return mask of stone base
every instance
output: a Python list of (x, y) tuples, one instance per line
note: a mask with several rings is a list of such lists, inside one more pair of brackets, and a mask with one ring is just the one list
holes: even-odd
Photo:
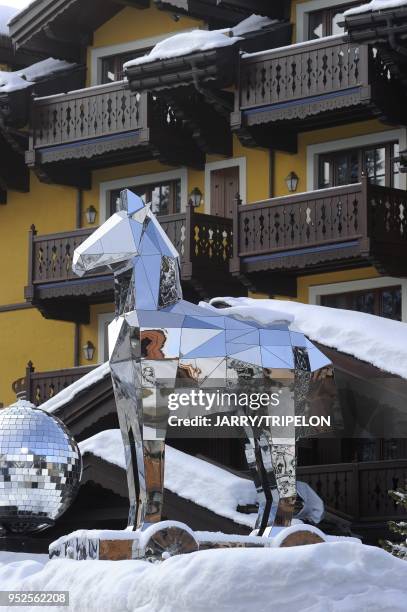
[(228, 535), (219, 533), (203, 532), (193, 532), (187, 525), (173, 521), (164, 521), (149, 527), (143, 531), (102, 531), (82, 530), (63, 537), (51, 544), (49, 548), (50, 559), (57, 558), (66, 558), (78, 560), (111, 560), (142, 559), (152, 561), (162, 561), (172, 556), (203, 550), (226, 548), (274, 548), (309, 545), (339, 540), (360, 541), (355, 538), (328, 536), (316, 527), (303, 524), (273, 530), (271, 537)]

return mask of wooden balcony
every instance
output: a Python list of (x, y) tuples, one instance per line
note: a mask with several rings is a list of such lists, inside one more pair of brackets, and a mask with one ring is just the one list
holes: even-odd
[(287, 291), (287, 295), (295, 295), (297, 276), (320, 271), (330, 271), (352, 267), (374, 265), (383, 274), (395, 276), (406, 276), (405, 258), (407, 254), (407, 191), (377, 186), (369, 183), (365, 177), (361, 183), (276, 198), (252, 204), (238, 206), (234, 220), (234, 254), (230, 267), (232, 274), (245, 277), (254, 288), (271, 293), (277, 293)]
[[(89, 321), (89, 304), (113, 302), (113, 277), (107, 269), (78, 278), (72, 271), (72, 259), (75, 248), (80, 244), (93, 232), (95, 228), (81, 229), (55, 234), (39, 236), (33, 226), (29, 233), (29, 263), (28, 284), (24, 291), (26, 300), (36, 306), (46, 318), (81, 322), (85, 323)], [(192, 206), (188, 205), (186, 212), (161, 217), (160, 221), (166, 232), (180, 254), (181, 260), (181, 277), (186, 298), (194, 300), (215, 296), (218, 290), (222, 293), (231, 292), (235, 295), (242, 291), (236, 279), (231, 277), (229, 271), (229, 263), (232, 253), (232, 220), (220, 217), (196, 213)]]
[(386, 460), (373, 462), (343, 463), (324, 465), (307, 466), (298, 468), (299, 479), (308, 483), (324, 501), (327, 510), (353, 523), (383, 523), (390, 520), (400, 520), (405, 514), (405, 510), (395, 504), (388, 494), (389, 490), (404, 486), (407, 478), (407, 458), (398, 460)]
[(90, 184), (90, 174), (92, 169), (124, 163), (131, 163), (156, 158), (165, 163), (202, 168), (204, 163), (204, 155), (197, 147), (173, 112), (170, 106), (146, 93), (130, 92), (126, 80), (105, 85), (92, 87), (68, 93), (34, 99), (32, 103), (31, 132), (29, 149), (26, 153), (26, 164), (35, 170), (41, 180), (87, 188)]
[(14, 382), (12, 386), (13, 389), (19, 397), (23, 397), (37, 406), (38, 406), (54, 396), (89, 372), (97, 366), (87, 366), (43, 372), (36, 372), (32, 362), (28, 362), (26, 372), (24, 377)]
[(268, 147), (295, 152), (298, 132), (322, 128), (377, 117), (396, 123), (405, 123), (405, 106), (400, 101), (406, 99), (400, 84), (392, 75), (376, 49), (363, 45), (343, 43), (342, 37), (338, 36), (298, 44), (257, 54), (242, 56), (240, 63), (239, 84), (235, 96), (235, 109), (230, 123), (244, 144)]

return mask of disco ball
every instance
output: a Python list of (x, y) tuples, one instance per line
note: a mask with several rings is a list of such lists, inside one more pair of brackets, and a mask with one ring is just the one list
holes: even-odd
[(27, 533), (39, 531), (52, 525), (55, 521), (71, 504), (78, 490), (82, 471), (82, 463), (79, 449), (74, 439), (62, 422), (54, 416), (36, 407), (29, 402), (20, 400), (15, 404), (0, 411), (0, 531), (7, 533)]

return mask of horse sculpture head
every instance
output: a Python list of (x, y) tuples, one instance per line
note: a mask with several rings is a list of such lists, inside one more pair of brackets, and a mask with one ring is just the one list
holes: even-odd
[(141, 308), (154, 309), (173, 303), (182, 297), (179, 275), (179, 257), (178, 253), (148, 205), (138, 196), (129, 190), (123, 190), (120, 195), (119, 211), (114, 214), (80, 245), (75, 249), (72, 265), (73, 271), (79, 276), (106, 266), (114, 272), (115, 277), (130, 269), (134, 279), (134, 292), (137, 297), (135, 305)]

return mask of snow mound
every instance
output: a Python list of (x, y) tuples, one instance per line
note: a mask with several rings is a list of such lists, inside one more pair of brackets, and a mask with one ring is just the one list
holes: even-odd
[(11, 92), (31, 87), (36, 81), (73, 67), (76, 65), (65, 61), (52, 58), (48, 58), (25, 68), (15, 71), (10, 72), (4, 71), (0, 71), (0, 92)]
[(201, 301), (200, 306), (213, 310), (217, 302), (229, 304), (230, 307), (221, 309), (222, 314), (236, 317), (246, 320), (253, 320), (263, 325), (271, 324), (277, 318), (285, 315), (285, 319), (293, 321), (289, 328), (300, 331), (312, 340), (333, 348), (367, 362), (387, 372), (407, 378), (407, 327), (406, 323), (396, 321), (364, 313), (290, 301), (266, 299), (220, 297), (212, 299), (209, 304)]
[(378, 11), (393, 8), (397, 8), (401, 6), (407, 6), (407, 0), (371, 0), (371, 2), (347, 10), (344, 14), (345, 17), (356, 14), (359, 14), (374, 11)]
[(0, 553), (0, 590), (26, 590), (69, 591), (71, 605), (65, 610), (117, 612), (207, 612), (211, 610), (218, 612), (267, 612), (281, 609), (285, 612), (353, 612), (365, 610), (372, 612), (404, 612), (407, 594), (406, 563), (380, 549), (351, 542), (337, 542), (288, 548), (240, 549), (209, 550), (171, 558), (160, 564), (150, 564), (143, 561), (88, 561), (54, 560), (44, 563), (43, 559), (37, 560), (16, 560), (11, 563), (10, 554)]

